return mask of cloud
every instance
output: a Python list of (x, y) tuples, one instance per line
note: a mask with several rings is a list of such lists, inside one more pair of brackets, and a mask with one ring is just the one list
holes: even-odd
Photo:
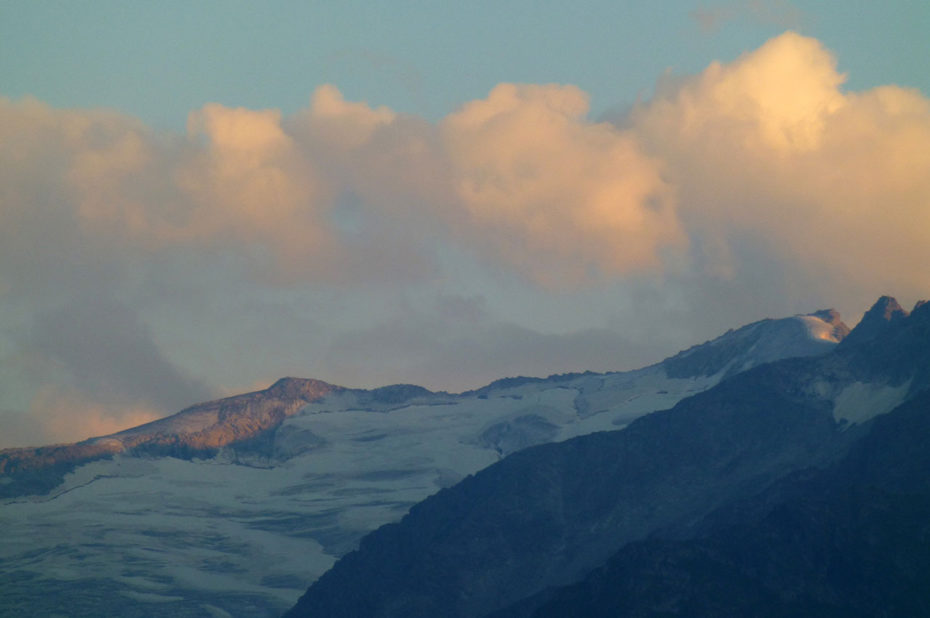
[(697, 23), (704, 34), (712, 34), (718, 32), (726, 23), (743, 19), (762, 24), (776, 26), (782, 28), (799, 28), (803, 17), (802, 12), (790, 2), (786, 0), (741, 0), (743, 1), (705, 5), (691, 11), (690, 15)]
[[(420, 381), (437, 388), (467, 388), (504, 374), (611, 368), (655, 360), (673, 344), (683, 348), (740, 322), (834, 305), (850, 314), (886, 292), (913, 299), (927, 296), (930, 277), (921, 265), (930, 262), (930, 102), (923, 93), (893, 86), (848, 93), (834, 56), (816, 40), (789, 31), (730, 63), (713, 63), (697, 75), (661, 78), (654, 95), (611, 123), (589, 120), (587, 95), (571, 85), (502, 84), (436, 123), (346, 98), (332, 85), (317, 87), (306, 108), (292, 115), (209, 104), (191, 113), (184, 133), (158, 131), (116, 111), (56, 109), (35, 100), (0, 99), (0, 408), (32, 413), (22, 430), (56, 432), (74, 418), (73, 427), (109, 427), (150, 414), (165, 414), (230, 386), (218, 376), (235, 372), (243, 386), (268, 376), (263, 367), (311, 368), (322, 377), (351, 385)], [(526, 326), (544, 305), (562, 316), (558, 325)], [(409, 291), (412, 298), (448, 297), (440, 306), (392, 302)], [(730, 5), (735, 12), (779, 5)]]
[(925, 294), (930, 284), (930, 276), (913, 265), (930, 259), (930, 102), (917, 91), (887, 86), (860, 93), (842, 92), (844, 76), (836, 71), (836, 59), (815, 40), (788, 32), (728, 65), (715, 64), (633, 111), (632, 128), (648, 153), (666, 162), (667, 178), (681, 197), (677, 210), (691, 240), (697, 270), (725, 277), (753, 278), (760, 253), (776, 263), (781, 276), (804, 287), (823, 286), (836, 296), (875, 295), (875, 290), (892, 288), (909, 295)]
[[(590, 122), (586, 95), (573, 86), (500, 84), (484, 99), (469, 102), (437, 124), (344, 98), (334, 86), (319, 86), (307, 109), (284, 119), (278, 111), (237, 109), (211, 104), (191, 113), (186, 135), (162, 134), (115, 112), (56, 110), (35, 101), (0, 101), (3, 127), (4, 196), (0, 215), (14, 260), (27, 253), (23, 230), (53, 234), (64, 244), (94, 243), (102, 261), (116, 255), (145, 257), (182, 250), (201, 255), (234, 256), (256, 276), (290, 285), (437, 276), (436, 248), (452, 243), (485, 261), (520, 273), (528, 279), (557, 289), (632, 276), (674, 276), (691, 268), (724, 275), (740, 269), (736, 245), (756, 236), (782, 259), (814, 260), (849, 280), (879, 276), (862, 258), (882, 251), (881, 269), (898, 271), (913, 251), (923, 254), (927, 188), (927, 99), (917, 92), (891, 86), (847, 94), (834, 57), (817, 41), (789, 31), (729, 64), (713, 63), (699, 75), (660, 83), (655, 98), (640, 104), (620, 123)], [(863, 236), (854, 248), (847, 246), (849, 235)], [(898, 276), (915, 286), (920, 276)]]
[(139, 319), (136, 313), (118, 301), (97, 297), (79, 297), (59, 308), (36, 316), (29, 334), (22, 343), (37, 356), (50, 372), (59, 373), (79, 391), (93, 394), (96, 400), (110, 404), (143, 405), (153, 409), (174, 410), (210, 398), (211, 392), (203, 384), (184, 375), (166, 359), (154, 342), (148, 328)]
[(0, 440), (0, 448), (28, 446), (38, 446), (55, 443), (66, 443), (109, 434), (152, 421), (165, 416), (162, 411), (141, 406), (105, 405), (79, 390), (48, 385), (37, 392), (27, 413), (7, 412), (0, 411), (4, 432)]
[[(2, 340), (7, 353), (0, 360), (0, 381), (4, 384), (3, 438), (1, 447), (35, 443), (71, 441), (115, 431), (155, 419), (213, 396), (212, 388), (188, 375), (165, 357), (135, 311), (113, 299), (93, 296), (75, 296), (62, 306), (46, 309), (40, 302), (27, 328), (24, 324)], [(9, 410), (11, 398), (18, 400), (27, 410)]]
[(670, 187), (662, 179), (660, 162), (643, 154), (633, 137), (605, 123), (592, 123), (584, 119), (588, 109), (587, 96), (572, 86), (498, 85), (485, 100), (471, 102), (442, 122), (443, 141), (452, 164), (453, 185), (462, 209), (457, 219), (474, 230), (471, 240), (542, 283), (557, 286), (572, 282), (589, 282), (592, 274), (615, 276), (660, 269), (662, 250), (684, 246), (687, 242), (678, 222)]
[(411, 380), (408, 376), (418, 376), (418, 384), (437, 390), (461, 391), (479, 387), (499, 378), (518, 375), (540, 376), (577, 371), (605, 371), (637, 368), (657, 360), (661, 353), (659, 347), (634, 341), (609, 328), (589, 328), (567, 333), (543, 333), (522, 325), (500, 320), (490, 313), (485, 298), (445, 295), (437, 297), (433, 303), (408, 310), (404, 314), (378, 322), (366, 329), (344, 333), (332, 340), (325, 355), (324, 365), (348, 385), (374, 387)]

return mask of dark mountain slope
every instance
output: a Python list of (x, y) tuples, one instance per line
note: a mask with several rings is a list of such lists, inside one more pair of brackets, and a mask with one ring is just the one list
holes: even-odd
[(930, 448), (930, 392), (925, 391), (906, 404), (873, 422), (873, 428), (840, 463), (822, 472), (790, 476), (763, 494), (712, 514), (705, 524), (707, 531), (696, 539), (681, 541), (658, 538), (629, 545), (578, 584), (536, 596), (495, 615), (499, 618), (690, 616), (923, 616), (930, 615)]
[(721, 504), (754, 491), (792, 469), (827, 462), (838, 455), (855, 432), (839, 433), (828, 406), (816, 399), (792, 394), (782, 383), (794, 384), (790, 376), (808, 361), (756, 369), (679, 404), (676, 408), (641, 418), (624, 431), (603, 433), (523, 451), (414, 507), (400, 524), (385, 526), (364, 539), (359, 550), (345, 557), (315, 584), (290, 615), (361, 616), (480, 616), (548, 586), (571, 582), (625, 544), (660, 528), (688, 529)]
[(732, 377), (711, 390), (680, 402), (671, 410), (642, 417), (622, 431), (597, 434), (522, 451), (415, 506), (399, 524), (387, 525), (363, 539), (359, 550), (346, 556), (308, 590), (288, 616), (482, 616), (551, 587), (570, 584), (627, 544), (660, 532), (667, 539), (686, 539), (696, 534), (710, 512), (756, 495), (781, 478), (798, 471), (829, 466), (868, 430), (866, 425), (835, 421), (834, 414), (859, 392), (895, 394), (905, 383), (912, 394), (928, 374), (927, 329), (930, 313), (922, 309), (893, 323), (880, 335), (823, 357), (791, 359), (763, 366)]
[(883, 295), (864, 315), (855, 329), (855, 334), (848, 340), (847, 345), (854, 345), (878, 338), (892, 326), (908, 316), (908, 312), (902, 308), (895, 298)]

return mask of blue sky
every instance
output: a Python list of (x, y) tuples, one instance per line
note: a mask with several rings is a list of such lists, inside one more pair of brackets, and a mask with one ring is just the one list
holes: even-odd
[(882, 293), (909, 304), (930, 294), (930, 212), (930, 5), (922, 1), (542, 2), (0, 2), (0, 428), (0, 447), (89, 437), (164, 415), (205, 399), (262, 387), (285, 375), (313, 377), (352, 387), (407, 382), (458, 392), (504, 376), (637, 368), (753, 320), (835, 307), (852, 323)]
[(0, 2), (0, 74), (6, 96), (34, 96), (60, 107), (114, 107), (162, 128), (183, 128), (188, 112), (210, 102), (253, 108), (277, 108), (289, 113), (305, 106), (316, 85), (335, 83), (347, 97), (436, 120), (467, 101), (484, 96), (497, 82), (572, 83), (591, 94), (594, 114), (650, 94), (658, 75), (667, 70), (685, 74), (697, 73), (713, 60), (728, 61), (788, 28), (817, 38), (840, 57), (840, 70), (849, 74), (848, 87), (856, 90), (889, 83), (930, 90), (926, 60), (930, 53), (930, 6), (920, 1), (712, 2), (408, 2), (173, 2), (144, 3), (97, 0), (93, 2)]

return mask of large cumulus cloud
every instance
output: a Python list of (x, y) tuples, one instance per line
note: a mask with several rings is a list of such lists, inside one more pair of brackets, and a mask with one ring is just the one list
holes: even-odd
[[(589, 119), (587, 95), (573, 86), (502, 84), (436, 123), (345, 99), (334, 85), (317, 87), (306, 109), (292, 115), (209, 104), (191, 113), (185, 133), (158, 131), (113, 110), (57, 110), (37, 101), (0, 99), (0, 351), (1, 409), (30, 409), (51, 428), (70, 402), (99, 428), (171, 411), (186, 401), (225, 389), (188, 361), (196, 356), (180, 342), (195, 329), (169, 316), (173, 294), (195, 315), (225, 317), (199, 329), (222, 342), (246, 333), (261, 346), (260, 315), (290, 315), (294, 330), (313, 323), (313, 333), (278, 335), (267, 343), (291, 350), (289, 362), (270, 360), (274, 367), (292, 367), (306, 348), (306, 367), (329, 365), (360, 380), (402, 376), (370, 366), (379, 340), (390, 348), (393, 365), (443, 386), (439, 371), (466, 373), (452, 360), (458, 349), (473, 364), (569, 345), (578, 370), (587, 350), (602, 362), (605, 326), (635, 349), (637, 333), (678, 332), (681, 346), (740, 321), (828, 304), (858, 308), (885, 291), (910, 299), (927, 296), (930, 277), (921, 265), (930, 261), (930, 102), (922, 93), (889, 85), (862, 92), (847, 92), (833, 55), (815, 40), (788, 31), (730, 63), (714, 63), (698, 75), (661, 77), (654, 97), (608, 123)], [(480, 321), (450, 333), (436, 310), (378, 307), (385, 295), (412, 288), (423, 297), (478, 293), (483, 276), (504, 292), (522, 286), (523, 299), (557, 299), (560, 307), (591, 302), (593, 289), (624, 289), (628, 308), (601, 321), (574, 325), (568, 310), (562, 327), (541, 332), (519, 328), (517, 319), (496, 314), (493, 296)], [(236, 294), (252, 288), (267, 299), (260, 310)], [(83, 332), (78, 346), (69, 328)]]
[(660, 162), (643, 154), (634, 136), (606, 124), (586, 121), (587, 97), (575, 87), (523, 86), (504, 84), (495, 88), (486, 99), (469, 103), (442, 123), (443, 144), (452, 163), (452, 178), (462, 228), (471, 229), (475, 245), (488, 247), (498, 256), (540, 282), (556, 285), (589, 280), (592, 273), (619, 276), (643, 270), (661, 270), (663, 249), (682, 246), (686, 241), (677, 219), (671, 188), (662, 180)]
[(696, 266), (723, 277), (745, 276), (752, 267), (739, 247), (748, 245), (780, 264), (780, 270), (838, 294), (849, 295), (863, 290), (892, 289), (908, 295), (927, 294), (930, 276), (914, 265), (930, 259), (930, 102), (918, 92), (888, 85), (858, 94), (840, 90), (845, 77), (836, 71), (836, 59), (815, 40), (788, 32), (730, 64), (714, 64), (699, 75), (684, 79), (633, 112), (632, 127), (647, 151), (666, 161), (668, 177), (679, 194), (679, 214), (701, 258)]

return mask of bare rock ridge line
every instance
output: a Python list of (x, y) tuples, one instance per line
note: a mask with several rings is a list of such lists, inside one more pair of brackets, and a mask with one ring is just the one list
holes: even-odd
[(6, 476), (6, 482), (0, 485), (0, 497), (16, 495), (23, 484), (47, 490), (57, 485), (65, 474), (79, 465), (120, 453), (188, 457), (214, 454), (217, 449), (255, 439), (278, 426), (284, 419), (296, 413), (304, 406), (342, 388), (318, 380), (287, 377), (280, 379), (267, 389), (198, 404), (165, 418), (116, 433), (75, 443), (0, 450), (0, 475)]
[(318, 380), (293, 378), (282, 378), (265, 390), (199, 404), (186, 409), (174, 415), (102, 438), (119, 440), (127, 449), (143, 446), (149, 448), (174, 447), (190, 449), (197, 451), (215, 449), (251, 438), (279, 424), (287, 417), (296, 413), (306, 404), (315, 401), (340, 388)]

